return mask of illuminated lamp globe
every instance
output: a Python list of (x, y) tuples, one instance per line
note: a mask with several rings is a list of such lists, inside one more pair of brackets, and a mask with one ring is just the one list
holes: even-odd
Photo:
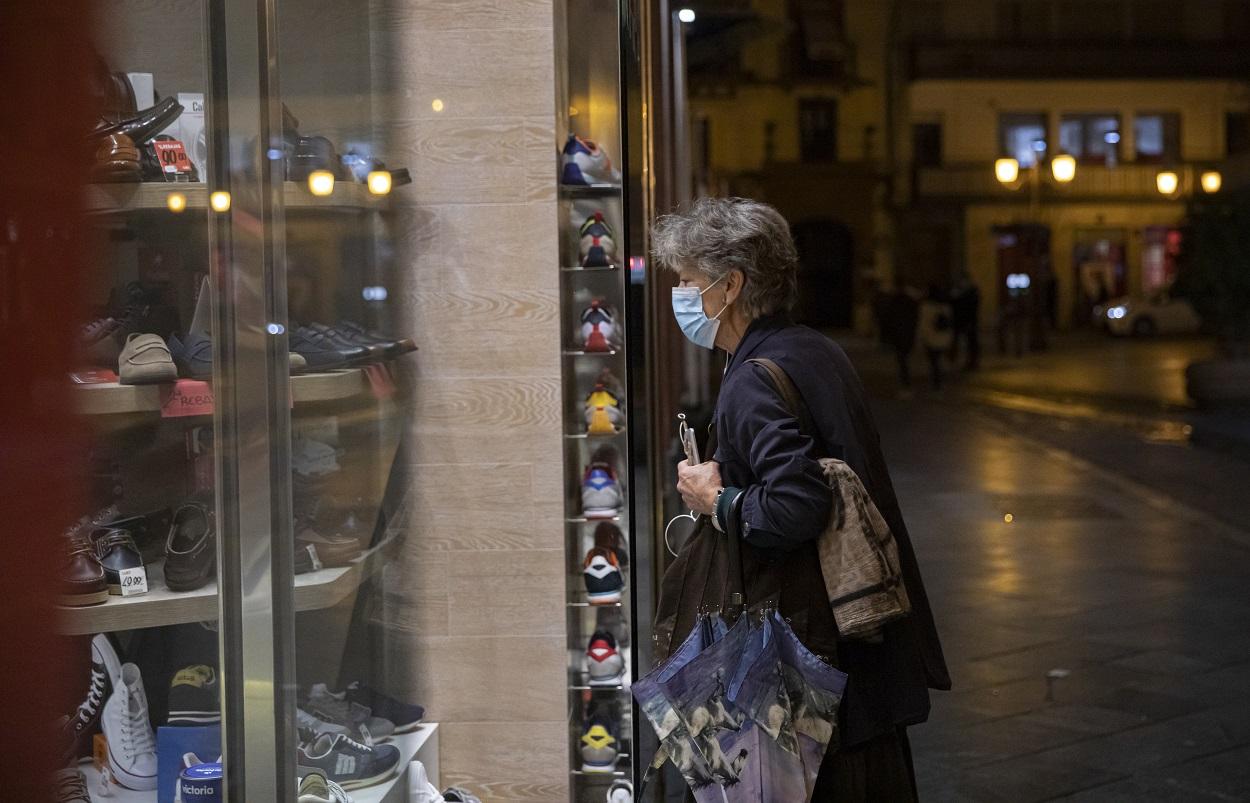
[(1164, 171), (1157, 174), (1156, 179), (1156, 187), (1161, 194), (1167, 195), (1171, 195), (1175, 193), (1179, 186), (1179, 177), (1175, 172), (1169, 171)]
[(995, 161), (995, 175), (997, 180), (1003, 184), (1012, 184), (1018, 179), (1019, 173), (1019, 162), (1013, 158), (1001, 158)]
[(1062, 154), (1053, 158), (1051, 162), (1051, 169), (1054, 180), (1060, 183), (1066, 183), (1070, 182), (1075, 178), (1076, 168), (1076, 161), (1074, 157), (1070, 155)]

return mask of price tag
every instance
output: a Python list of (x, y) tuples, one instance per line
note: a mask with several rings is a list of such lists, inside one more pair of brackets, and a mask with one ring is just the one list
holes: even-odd
[(193, 168), (182, 142), (177, 140), (156, 140), (151, 143), (162, 172), (168, 178), (172, 178), (182, 174), (188, 174), (192, 172)]
[(172, 385), (160, 385), (161, 416), (166, 418), (212, 415), (214, 410), (214, 401), (212, 387), (208, 382), (186, 379), (180, 379)]
[(372, 394), (376, 399), (383, 400), (393, 397), (397, 391), (389, 366), (384, 364), (372, 364), (365, 367), (364, 371), (369, 383)]
[(126, 597), (148, 593), (148, 585), (146, 571), (143, 566), (118, 571), (122, 597)]

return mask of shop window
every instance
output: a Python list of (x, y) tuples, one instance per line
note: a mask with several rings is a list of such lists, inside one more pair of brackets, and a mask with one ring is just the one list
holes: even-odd
[(938, 167), (942, 165), (942, 127), (940, 123), (918, 123), (913, 125), (913, 163), (917, 168)]
[(830, 162), (837, 160), (837, 139), (836, 134), (838, 114), (837, 100), (833, 99), (805, 99), (799, 101), (800, 144), (801, 160), (805, 162)]
[(1225, 135), (1226, 149), (1228, 156), (1250, 152), (1250, 112), (1227, 112), (1225, 116)]
[(1169, 288), (1176, 278), (1178, 259), (1181, 251), (1182, 233), (1180, 229), (1163, 226), (1152, 226), (1145, 229), (1143, 233), (1142, 262), (1142, 291), (1147, 296), (1152, 296)]
[(1082, 164), (1115, 166), (1118, 161), (1120, 134), (1119, 116), (1111, 114), (1072, 114), (1063, 116), (1060, 121), (1059, 134), (1060, 150), (1075, 157)]
[(1015, 158), (1023, 168), (1032, 166), (1045, 156), (1047, 148), (1046, 117), (1045, 113), (1008, 113), (1000, 115), (1000, 148), (1002, 155)]
[(1178, 113), (1148, 113), (1136, 115), (1134, 122), (1134, 134), (1135, 160), (1141, 163), (1165, 163), (1178, 161), (1180, 156), (1180, 122)]

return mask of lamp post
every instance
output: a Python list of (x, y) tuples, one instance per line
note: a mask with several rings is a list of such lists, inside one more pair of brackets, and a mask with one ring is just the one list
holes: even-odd
[[(1007, 157), (997, 159), (994, 165), (996, 179), (1005, 187), (1012, 190), (1019, 189), (1023, 182), (1020, 178), (1021, 169), (1018, 159)], [(1061, 153), (1052, 158), (1049, 163), (1051, 179), (1057, 184), (1067, 184), (1075, 179), (1077, 164), (1073, 156)], [(1043, 165), (1040, 157), (1035, 159), (1033, 165), (1026, 169), (1030, 190), (1030, 212), (1032, 217), (1036, 218), (1040, 210), (1040, 192)]]

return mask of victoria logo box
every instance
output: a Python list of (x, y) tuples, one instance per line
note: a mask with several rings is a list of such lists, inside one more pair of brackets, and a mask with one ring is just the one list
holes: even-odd
[(158, 784), (157, 791), (157, 803), (174, 803), (180, 774), (185, 767), (183, 757), (187, 753), (193, 753), (203, 762), (215, 762), (221, 754), (221, 734), (220, 725), (203, 726), (162, 726), (157, 729)]

